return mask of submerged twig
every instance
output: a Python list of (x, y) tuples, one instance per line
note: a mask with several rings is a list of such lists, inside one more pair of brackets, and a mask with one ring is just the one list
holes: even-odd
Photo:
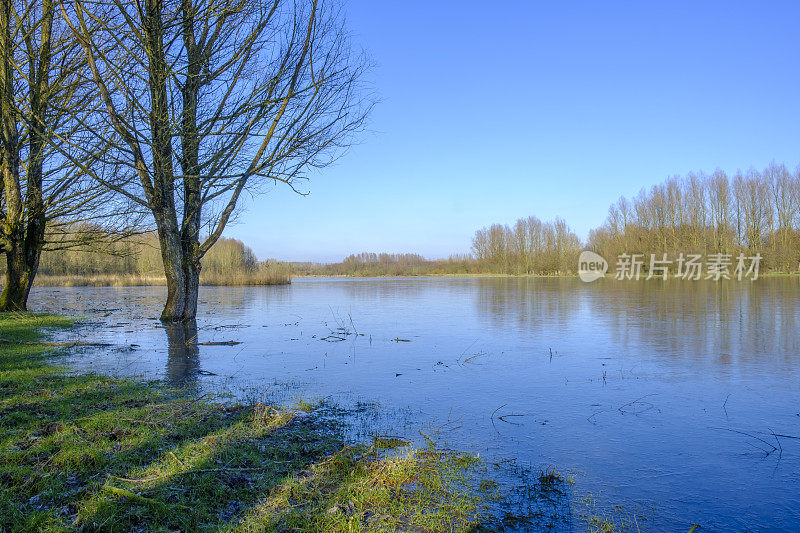
[[(618, 409), (618, 411), (624, 414), (627, 412), (625, 408), (630, 406), (634, 407), (633, 413), (637, 414), (635, 407), (638, 404), (646, 406), (645, 411), (656, 408), (653, 404), (649, 402), (642, 402), (643, 399), (650, 396), (652, 396), (656, 393), (651, 393), (638, 398), (634, 400), (621, 405)], [(642, 410), (638, 412), (643, 412)], [(605, 374), (604, 377), (605, 380)]]
[(420, 429), (419, 432), (430, 444), (435, 446), (435, 441)]
[(510, 417), (519, 417), (526, 416), (523, 414), (505, 414), (507, 415), (498, 416), (497, 418), (502, 421), (508, 423), (514, 424), (517, 425), (522, 425), (520, 424), (519, 424), (507, 421), (505, 418)]
[(490, 417), (490, 421), (494, 419), (494, 415), (501, 409), (507, 405), (508, 404), (502, 404), (502, 405), (495, 409), (492, 413)]
[(460, 361), (460, 365), (463, 366), (465, 365), (474, 359), (479, 357), (488, 355), (487, 353), (483, 352), (479, 352), (467, 358), (462, 361)]
[(768, 456), (779, 448), (775, 446), (769, 442), (751, 433), (743, 431), (730, 428), (714, 427), (709, 428), (714, 429), (727, 431), (739, 434), (744, 435), (757, 440), (761, 442), (772, 449), (768, 451), (766, 450), (760, 450)]

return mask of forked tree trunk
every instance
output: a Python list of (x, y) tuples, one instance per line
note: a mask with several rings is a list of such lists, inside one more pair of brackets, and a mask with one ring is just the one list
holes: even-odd
[(182, 36), (187, 55), (187, 76), (182, 88), (181, 139), (181, 152), (180, 165), (184, 174), (183, 183), (183, 197), (184, 205), (181, 238), (185, 291), (185, 305), (183, 313), (183, 320), (194, 320), (196, 316), (199, 290), (200, 260), (201, 256), (199, 239), (202, 203), (201, 195), (199, 155), (200, 149), (200, 137), (198, 133), (197, 118), (198, 101), (201, 84), (201, 72), (203, 64), (202, 51), (195, 41), (195, 8), (190, 0), (182, 0)]
[[(5, 285), (0, 298), (0, 311), (26, 311), (29, 294), (38, 269), (41, 252), (44, 247), (46, 219), (42, 188), (45, 138), (43, 119), (47, 106), (46, 95), (49, 85), (50, 47), (53, 13), (53, 0), (45, 0), (43, 4), (41, 35), (38, 61), (29, 63), (29, 98), (31, 127), (27, 133), (27, 139), (20, 136), (17, 125), (18, 111), (14, 103), (14, 77), (11, 62), (13, 46), (11, 34), (11, 2), (3, 2), (0, 6), (0, 27), (4, 28), (0, 40), (0, 109), (2, 113), (2, 150), (0, 154), (5, 208), (2, 235), (7, 267)], [(25, 141), (28, 147), (24, 190), (21, 183), (22, 146)], [(29, 53), (33, 51), (29, 42)]]
[(168, 81), (170, 76), (164, 46), (164, 27), (162, 18), (163, 0), (145, 0), (146, 23), (144, 35), (148, 52), (148, 83), (151, 101), (150, 120), (151, 135), (153, 140), (152, 160), (152, 196), (149, 201), (157, 228), (167, 286), (167, 300), (161, 316), (162, 321), (178, 321), (183, 319), (186, 302), (186, 285), (184, 267), (184, 258), (180, 228), (178, 223), (175, 202), (175, 180), (173, 166), (171, 123), (168, 102)]
[(196, 238), (182, 239), (177, 224), (174, 220), (164, 220), (171, 218), (159, 216), (157, 225), (162, 258), (167, 285), (167, 300), (161, 316), (161, 321), (190, 321), (196, 319), (199, 290), (200, 261), (196, 259), (199, 243)]

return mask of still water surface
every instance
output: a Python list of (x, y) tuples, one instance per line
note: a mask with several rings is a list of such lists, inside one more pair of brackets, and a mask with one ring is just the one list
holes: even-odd
[[(403, 434), (419, 442), (419, 429), (453, 446), (478, 453), (494, 462), (509, 458), (537, 469), (552, 465), (575, 478), (570, 514), (613, 514), (615, 504), (641, 516), (637, 524), (643, 530), (686, 530), (695, 522), (707, 530), (800, 530), (800, 333), (800, 286), (797, 279), (762, 279), (755, 282), (617, 282), (605, 279), (588, 285), (572, 279), (299, 279), (284, 287), (203, 287), (197, 331), (166, 331), (158, 319), (165, 288), (38, 288), (32, 298), (39, 310), (87, 317), (81, 336), (118, 345), (118, 349), (79, 349), (67, 361), (76, 369), (165, 379), (204, 392), (222, 390), (247, 398), (269, 386), (288, 400), (330, 398), (343, 404), (378, 402), (388, 417), (375, 423), (375, 431)], [(200, 346), (187, 350), (184, 339), (196, 335), (199, 342), (242, 341), (234, 346)]]

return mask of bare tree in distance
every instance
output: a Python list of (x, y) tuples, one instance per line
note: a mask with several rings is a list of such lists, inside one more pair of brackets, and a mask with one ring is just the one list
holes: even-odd
[[(0, 164), (3, 184), (0, 193), (0, 249), (6, 258), (4, 287), (0, 300), (0, 311), (26, 311), (29, 294), (38, 270), (40, 255), (44, 248), (62, 248), (85, 244), (120, 227), (124, 217), (113, 216), (126, 211), (118, 205), (114, 206), (107, 192), (100, 189), (80, 171), (80, 166), (90, 165), (103, 150), (104, 142), (98, 137), (85, 137), (83, 130), (97, 100), (79, 75), (83, 61), (81, 50), (68, 27), (57, 17), (55, 0), (0, 0)], [(69, 144), (83, 141), (87, 149), (78, 154)], [(99, 166), (95, 169), (100, 175), (104, 172)]]
[(472, 252), (480, 267), (491, 272), (515, 274), (547, 274), (566, 273), (575, 268), (574, 264), (581, 247), (580, 239), (569, 227), (563, 219), (557, 218), (551, 222), (543, 222), (536, 217), (532, 216), (517, 220), (513, 227), (497, 224), (476, 231), (472, 243)]
[(95, 174), (91, 168), (84, 169), (103, 186), (151, 211), (158, 234), (168, 290), (162, 320), (194, 319), (197, 312), (200, 261), (236, 213), (244, 193), (261, 193), (266, 185), (283, 182), (298, 193), (297, 183), (311, 169), (329, 165), (361, 130), (372, 103), (362, 84), (366, 64), (363, 55), (353, 53), (337, 4), (332, 0), (115, 0), (110, 3), (81, 0), (61, 3), (61, 14), (82, 46), (90, 77), (102, 99), (102, 126), (93, 131), (113, 131), (113, 148), (104, 155), (103, 164), (117, 169), (113, 176)]
[[(744, 172), (740, 171), (731, 176), (719, 169), (710, 174), (690, 173), (684, 178), (673, 177), (638, 194), (632, 202), (623, 198), (610, 209), (605, 224), (590, 233), (588, 246), (608, 259), (623, 253), (629, 254), (638, 253), (649, 259), (650, 254), (724, 254), (735, 258), (739, 254), (763, 254), (762, 267), (766, 270), (780, 272), (797, 272), (800, 261), (800, 167), (792, 173), (785, 165), (773, 162), (761, 171), (752, 168)], [(632, 203), (635, 209), (626, 216), (627, 206)]]

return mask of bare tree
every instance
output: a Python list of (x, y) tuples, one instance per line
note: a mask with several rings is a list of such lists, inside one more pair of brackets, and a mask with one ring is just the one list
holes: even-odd
[(777, 222), (777, 229), (774, 236), (774, 246), (773, 253), (777, 256), (776, 259), (782, 269), (790, 269), (794, 260), (791, 240), (793, 225), (798, 213), (798, 206), (796, 201), (797, 187), (797, 182), (788, 171), (785, 166), (772, 163), (764, 172), (764, 178), (769, 189), (774, 210), (774, 218)]
[(90, 138), (85, 154), (79, 156), (69, 147), (81, 135), (82, 123), (91, 112), (95, 99), (78, 74), (82, 61), (80, 50), (71, 33), (55, 14), (54, 0), (0, 0), (0, 112), (2, 123), (0, 134), (0, 161), (3, 185), (0, 195), (0, 250), (6, 255), (5, 284), (0, 301), (0, 310), (26, 310), (30, 290), (37, 272), (42, 249), (49, 245), (62, 247), (83, 243), (105, 232), (106, 226), (99, 223), (103, 216), (118, 210), (109, 208), (107, 196), (86, 180), (79, 167), (89, 163), (83, 156), (102, 153), (102, 141)]
[(710, 221), (709, 221), (713, 234), (713, 239), (712, 248), (718, 251), (725, 252), (729, 252), (733, 244), (732, 239), (733, 233), (730, 225), (732, 216), (731, 209), (731, 198), (730, 183), (726, 174), (722, 170), (717, 170), (711, 176), (707, 178), (707, 185)]
[(744, 231), (744, 237), (745, 243), (749, 250), (756, 251), (762, 250), (765, 239), (766, 231), (770, 223), (770, 211), (769, 192), (765, 181), (759, 173), (754, 170), (749, 170), (745, 176), (738, 175), (734, 185), (734, 190), (739, 201)]
[[(114, 132), (114, 145), (104, 162), (119, 169), (114, 177), (94, 176), (102, 185), (151, 211), (158, 233), (168, 290), (162, 320), (194, 319), (196, 312), (201, 258), (217, 240), (236, 211), (243, 194), (260, 192), (268, 184), (282, 182), (295, 190), (309, 168), (325, 166), (353, 140), (353, 134), (360, 129), (371, 106), (361, 82), (365, 66), (364, 57), (353, 54), (335, 3), (321, 0), (115, 0), (109, 5), (88, 0), (76, 0), (72, 6), (62, 5), (62, 15), (81, 44), (92, 80), (104, 102), (104, 123)], [(92, 26), (99, 27), (100, 36), (92, 35)]]

